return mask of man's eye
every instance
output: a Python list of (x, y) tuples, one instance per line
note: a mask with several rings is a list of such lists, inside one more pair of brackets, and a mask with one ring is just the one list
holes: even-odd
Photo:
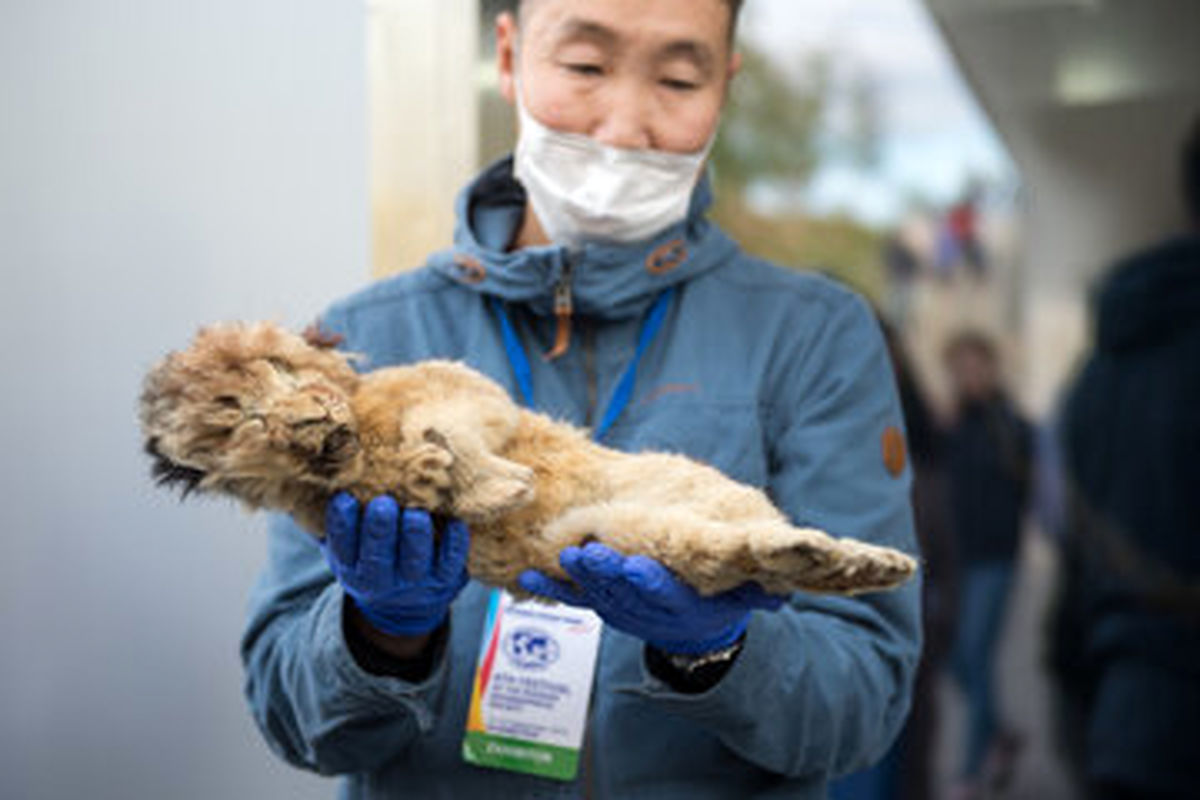
[(589, 63), (577, 63), (568, 63), (564, 65), (569, 71), (580, 75), (592, 77), (603, 75), (603, 69), (600, 65)]
[(699, 88), (699, 84), (694, 82), (680, 79), (665, 78), (660, 81), (661, 85), (674, 91), (685, 92), (695, 91)]

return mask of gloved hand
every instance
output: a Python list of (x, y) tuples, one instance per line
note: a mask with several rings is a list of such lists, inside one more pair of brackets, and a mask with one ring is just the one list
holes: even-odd
[(637, 555), (626, 557), (602, 544), (591, 543), (582, 548), (570, 546), (560, 554), (560, 563), (577, 585), (553, 579), (538, 571), (525, 571), (518, 582), (525, 591), (571, 605), (593, 608), (607, 624), (641, 639), (657, 649), (670, 654), (698, 655), (722, 649), (735, 643), (745, 631), (753, 609), (777, 610), (784, 602), (783, 598), (768, 594), (756, 584), (748, 583), (719, 595), (704, 597), (678, 579), (661, 563), (649, 557)]
[(468, 527), (460, 520), (450, 520), (442, 534), (440, 548), (435, 547), (434, 525), (428, 512), (418, 509), (401, 509), (395, 499), (384, 495), (370, 500), (360, 520), (360, 503), (344, 491), (332, 499), (326, 509), (326, 538), (320, 543), (331, 570), (355, 606), (375, 629), (394, 636), (418, 636), (436, 630), (444, 621), (451, 603), (468, 581), (466, 566), (469, 543)]

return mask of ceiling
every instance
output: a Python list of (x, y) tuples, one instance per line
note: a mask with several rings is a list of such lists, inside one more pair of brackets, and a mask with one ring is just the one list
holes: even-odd
[(1200, 0), (924, 0), (978, 97), (1016, 161), (1028, 193), (1027, 272), (1034, 284), (1052, 277), (1061, 286), (1077, 289), (1121, 254), (1181, 229), (1184, 216), (1178, 190), (1178, 150), (1190, 123), (1200, 115)]
[(1035, 104), (1078, 105), (1113, 103), (1155, 96), (1200, 95), (1200, 3), (1195, 0), (926, 0), (988, 109)]

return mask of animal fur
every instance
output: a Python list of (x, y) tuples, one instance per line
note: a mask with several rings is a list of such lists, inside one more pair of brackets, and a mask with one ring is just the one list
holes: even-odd
[(471, 531), (469, 571), (476, 579), (520, 593), (516, 577), (530, 567), (563, 578), (557, 557), (564, 548), (596, 539), (623, 553), (655, 557), (703, 594), (716, 593), (752, 580), (775, 594), (796, 591), (849, 594), (893, 588), (915, 573), (915, 560), (897, 551), (792, 526), (761, 491), (735, 482), (716, 470), (676, 454), (619, 452), (592, 442), (582, 430), (516, 406), (501, 386), (458, 362), (430, 361), (357, 374), (348, 357), (319, 342), (316, 346), (274, 325), (229, 323), (203, 328), (188, 349), (169, 355), (147, 375), (141, 402), (141, 423), (158, 482), (192, 491), (233, 495), (251, 509), (268, 508), (290, 513), (301, 526), (321, 538), (326, 504), (341, 489), (363, 500), (389, 493), (405, 504), (466, 520)]

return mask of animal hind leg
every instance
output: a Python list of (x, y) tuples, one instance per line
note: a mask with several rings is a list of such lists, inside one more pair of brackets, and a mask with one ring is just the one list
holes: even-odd
[(745, 582), (744, 566), (748, 563), (744, 537), (737, 528), (699, 515), (684, 506), (657, 507), (630, 502), (614, 502), (575, 507), (547, 524), (541, 534), (546, 541), (546, 550), (554, 562), (543, 566), (561, 576), (556, 555), (568, 546), (580, 546), (590, 541), (598, 541), (626, 555), (642, 554), (658, 560), (702, 594), (714, 594)]
[(849, 594), (892, 588), (908, 579), (915, 572), (916, 561), (898, 551), (846, 539), (836, 539), (818, 530), (793, 527), (785, 522), (727, 522), (702, 516), (684, 506), (656, 507), (634, 503), (624, 502), (580, 507), (567, 512), (546, 526), (543, 534), (552, 553), (595, 539), (625, 554), (645, 554), (660, 561), (703, 595), (714, 594), (753, 581), (771, 593), (786, 594), (796, 591)]
[(770, 591), (779, 593), (797, 591), (832, 594), (855, 594), (894, 588), (912, 576), (916, 568), (916, 560), (896, 550), (867, 544), (856, 540), (834, 538), (817, 529), (793, 527), (785, 523), (751, 523), (746, 529), (753, 565), (750, 570), (754, 579)]

